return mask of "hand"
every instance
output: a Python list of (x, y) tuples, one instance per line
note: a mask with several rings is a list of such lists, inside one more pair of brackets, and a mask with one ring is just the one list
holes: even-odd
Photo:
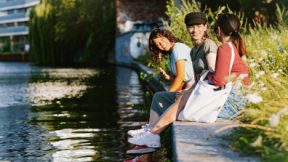
[(160, 73), (166, 80), (170, 80), (170, 75), (169, 75), (161, 68), (159, 68), (160, 72)]

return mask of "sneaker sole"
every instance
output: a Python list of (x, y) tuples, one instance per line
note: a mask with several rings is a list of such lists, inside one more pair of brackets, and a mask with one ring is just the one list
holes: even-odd
[(141, 154), (154, 152), (157, 150), (154, 148), (144, 148), (146, 149), (132, 150), (127, 150), (126, 154)]
[(139, 145), (146, 145), (147, 147), (156, 148), (160, 148), (161, 146), (160, 141), (159, 144), (151, 143), (139, 143), (139, 141), (133, 141), (130, 139), (128, 139), (128, 142), (132, 144)]
[(146, 132), (144, 132), (142, 133), (134, 134), (134, 135), (127, 133), (130, 137), (136, 137), (140, 136)]

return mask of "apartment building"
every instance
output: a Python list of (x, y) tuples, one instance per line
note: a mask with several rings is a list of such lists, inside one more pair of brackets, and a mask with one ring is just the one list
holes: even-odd
[(28, 32), (29, 15), (32, 7), (40, 3), (40, 0), (0, 0), (0, 53), (3, 52), (10, 52), (29, 51)]

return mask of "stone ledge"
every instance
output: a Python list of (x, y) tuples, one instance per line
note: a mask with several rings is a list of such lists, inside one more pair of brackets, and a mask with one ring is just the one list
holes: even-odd
[(174, 162), (212, 162), (210, 161), (217, 162), (256, 162), (260, 160), (256, 157), (248, 157), (240, 156), (240, 154), (231, 150), (228, 145), (227, 142), (217, 138), (217, 135), (223, 135), (229, 133), (229, 131), (225, 131), (220, 134), (215, 134), (214, 131), (221, 127), (233, 124), (233, 122), (228, 120), (219, 120), (215, 123), (209, 124), (205, 123), (187, 122), (181, 122), (177, 121), (173, 123), (172, 129), (173, 151)]

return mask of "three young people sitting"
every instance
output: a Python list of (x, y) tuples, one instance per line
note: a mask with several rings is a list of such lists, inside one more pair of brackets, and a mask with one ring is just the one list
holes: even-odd
[[(230, 65), (232, 53), (231, 45), (235, 53), (235, 58), (232, 67), (231, 72), (236, 78), (239, 76), (244, 76), (242, 83), (248, 86), (249, 82), (249, 72), (248, 68), (240, 57), (247, 55), (246, 52), (244, 42), (239, 32), (240, 30), (240, 21), (238, 17), (232, 14), (227, 13), (218, 15), (215, 26), (214, 31), (221, 44), (217, 51), (217, 46), (215, 42), (209, 38), (207, 22), (205, 14), (198, 12), (193, 12), (185, 15), (185, 22), (188, 32), (191, 37), (194, 46), (191, 52), (194, 78), (198, 78), (201, 74), (203, 70), (209, 70), (210, 72), (207, 77), (208, 82), (214, 85), (221, 87), (225, 86), (230, 72)], [(149, 123), (140, 129), (128, 131), (128, 135), (133, 136), (127, 140), (129, 143), (137, 145), (143, 145), (148, 147), (157, 148), (161, 146), (159, 134), (170, 124), (176, 120), (180, 111), (182, 111), (193, 89), (191, 85), (189, 90), (184, 90), (179, 93), (175, 92), (176, 89), (169, 89), (169, 92), (157, 92), (153, 97), (150, 113)], [(239, 91), (239, 86), (235, 86), (219, 115), (221, 117), (228, 118), (237, 115), (238, 111), (243, 107), (243, 98), (240, 93), (235, 93), (235, 91)], [(183, 66), (177, 66), (177, 61), (183, 62), (180, 65), (191, 61), (186, 57), (181, 57), (183, 53), (179, 53), (176, 62), (176, 69)], [(150, 37), (149, 40), (149, 44), (150, 48), (154, 43), (158, 47), (155, 41), (158, 37)], [(161, 42), (160, 40), (158, 54), (165, 54), (162, 50), (166, 48), (164, 42), (161, 50)], [(185, 65), (184, 72), (180, 73), (176, 70), (176, 74), (185, 74)], [(169, 51), (173, 51), (175, 44), (170, 49)], [(196, 79), (195, 80), (192, 84), (196, 84)], [(165, 29), (156, 29), (160, 31)], [(170, 64), (170, 70), (173, 71)]]

